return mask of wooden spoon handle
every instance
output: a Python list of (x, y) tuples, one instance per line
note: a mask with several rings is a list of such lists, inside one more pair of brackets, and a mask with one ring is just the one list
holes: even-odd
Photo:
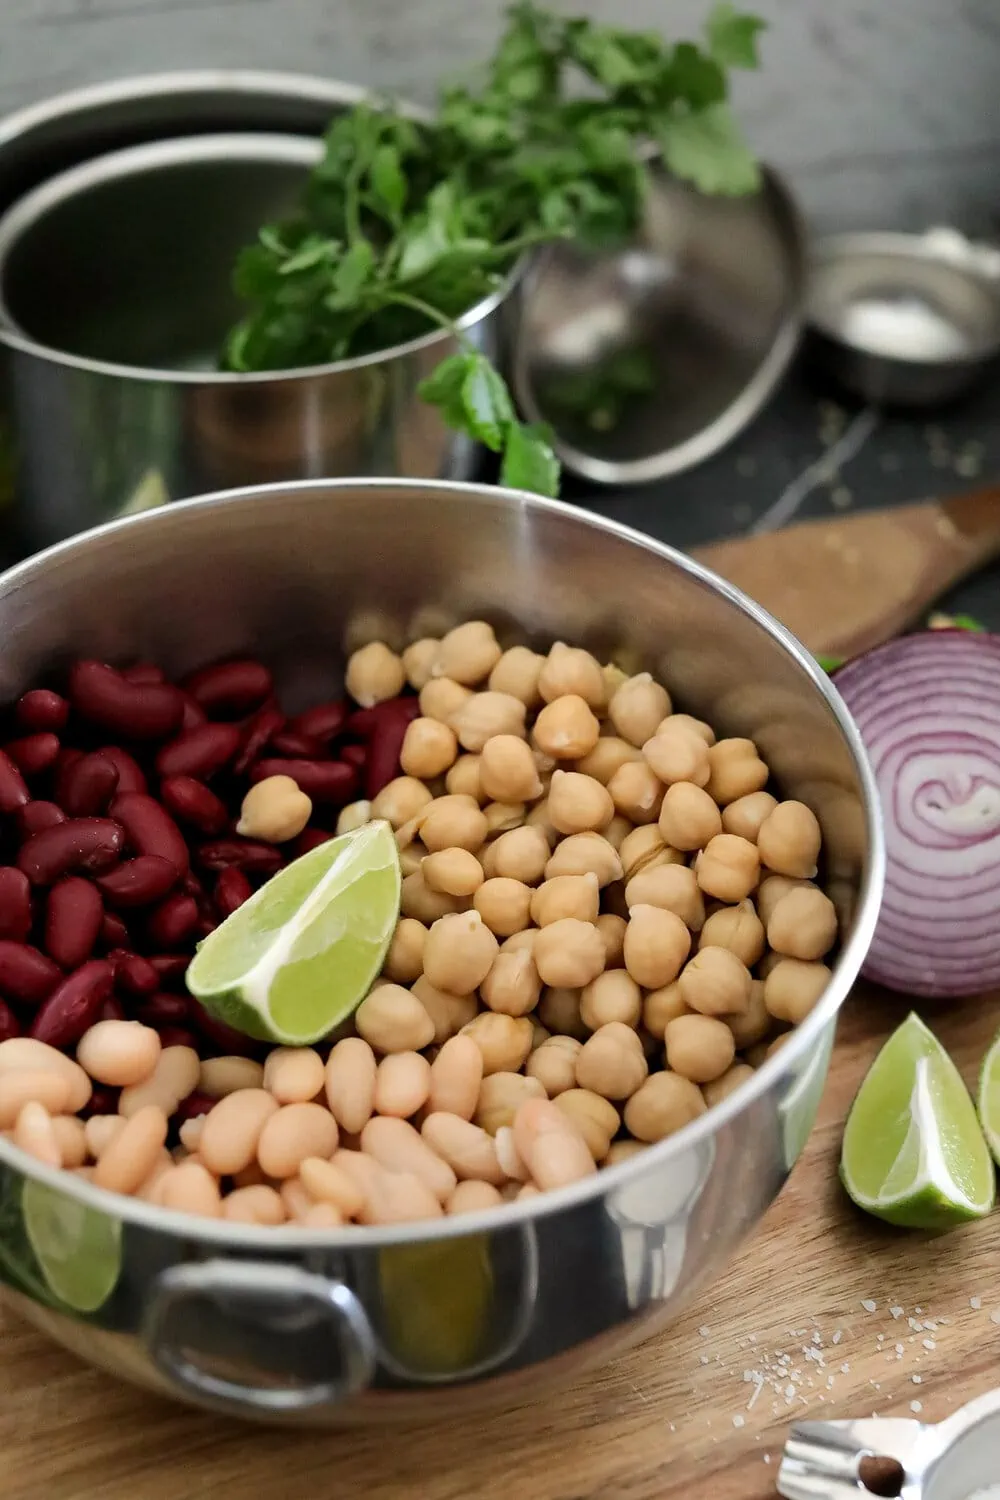
[(956, 539), (967, 543), (975, 549), (976, 556), (985, 563), (1000, 554), (1000, 485), (993, 485), (980, 490), (954, 497), (940, 504), (939, 508), (945, 521), (955, 528)]

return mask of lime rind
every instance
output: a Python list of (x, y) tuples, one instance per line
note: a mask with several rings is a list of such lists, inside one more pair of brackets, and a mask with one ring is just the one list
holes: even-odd
[(987, 1052), (980, 1071), (977, 1104), (980, 1123), (994, 1161), (1000, 1165), (1000, 1033), (998, 1033)]
[(841, 1178), (851, 1199), (868, 1213), (901, 1227), (938, 1229), (987, 1215), (995, 1204), (996, 1182), (994, 1167), (971, 1098), (954, 1063), (933, 1034), (914, 1014), (887, 1041), (862, 1084), (846, 1122), (841, 1161)]

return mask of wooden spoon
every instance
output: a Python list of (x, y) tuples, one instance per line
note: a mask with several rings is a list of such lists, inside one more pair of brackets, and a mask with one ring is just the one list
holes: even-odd
[(750, 595), (780, 620), (813, 652), (850, 657), (884, 642), (920, 620), (938, 597), (956, 583), (1000, 555), (1000, 484), (948, 500), (800, 523), (772, 533), (729, 540), (695, 549), (694, 556)]

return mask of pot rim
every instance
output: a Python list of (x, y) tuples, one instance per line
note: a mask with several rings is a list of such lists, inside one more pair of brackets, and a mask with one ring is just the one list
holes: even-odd
[(0, 1137), (0, 1161), (89, 1207), (121, 1221), (231, 1250), (289, 1252), (301, 1249), (373, 1248), (450, 1240), (517, 1227), (613, 1193), (711, 1138), (806, 1057), (838, 1013), (859, 972), (874, 935), (885, 877), (886, 853), (876, 781), (859, 732), (844, 703), (820, 665), (782, 624), (737, 588), (685, 554), (616, 521), (584, 511), (568, 503), (498, 486), (441, 480), (359, 478), (282, 482), (212, 493), (102, 525), (53, 546), (0, 574), (0, 596), (30, 588), (35, 574), (56, 566), (73, 550), (101, 544), (122, 532), (173, 524), (170, 517), (197, 508), (246, 508), (290, 491), (329, 498), (331, 492), (374, 489), (461, 496), (468, 504), (503, 504), (522, 512), (547, 512), (650, 553), (729, 601), (738, 613), (761, 627), (807, 676), (836, 721), (855, 765), (863, 803), (868, 844), (868, 863), (861, 882), (854, 931), (838, 955), (830, 981), (818, 1004), (785, 1044), (755, 1072), (752, 1079), (675, 1134), (620, 1163), (573, 1185), (472, 1214), (391, 1226), (345, 1226), (336, 1230), (234, 1225), (221, 1220), (198, 1219), (99, 1188), (64, 1171), (45, 1165)]
[[(247, 131), (173, 137), (123, 148), (73, 166), (27, 192), (0, 216), (0, 345), (71, 371), (120, 380), (208, 389), (287, 383), (341, 375), (402, 360), (455, 338), (450, 328), (437, 328), (403, 343), (355, 357), (315, 365), (253, 372), (176, 370), (125, 364), (78, 355), (41, 342), (19, 327), (8, 307), (1, 288), (6, 261), (23, 236), (39, 224), (50, 211), (93, 187), (178, 163), (252, 161), (280, 162), (307, 167), (316, 165), (323, 157), (323, 139), (278, 132), (267, 133)], [(498, 286), (454, 321), (455, 330), (464, 331), (484, 321), (504, 302), (523, 273), (529, 257), (523, 254)], [(372, 96), (358, 89), (358, 102)]]

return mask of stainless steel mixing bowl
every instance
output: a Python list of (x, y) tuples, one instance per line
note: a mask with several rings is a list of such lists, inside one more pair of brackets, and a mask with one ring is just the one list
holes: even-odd
[[(106, 526), (24, 562), (0, 579), (0, 702), (75, 655), (153, 658), (175, 673), (224, 654), (252, 650), (274, 666), (290, 708), (335, 688), (345, 642), (378, 633), (392, 640), (481, 614), (493, 620), (505, 641), (571, 639), (659, 674), (683, 706), (726, 732), (756, 738), (783, 790), (812, 804), (824, 828), (827, 881), (843, 918), (842, 942), (828, 990), (804, 1024), (743, 1088), (672, 1138), (582, 1184), (501, 1210), (435, 1223), (330, 1232), (242, 1227), (177, 1215), (54, 1172), (0, 1139), (0, 1276), (20, 1310), (86, 1359), (165, 1393), (244, 1416), (303, 1421), (447, 1415), (488, 1402), (529, 1399), (536, 1386), (658, 1329), (724, 1265), (776, 1196), (804, 1145), (823, 1088), (837, 1015), (868, 948), (877, 916), (884, 863), (875, 789), (858, 734), (826, 677), (784, 629), (733, 588), (662, 544), (563, 505), (487, 486), (372, 480), (291, 484), (214, 496)], [(73, 1311), (82, 1289), (92, 1311)]]

